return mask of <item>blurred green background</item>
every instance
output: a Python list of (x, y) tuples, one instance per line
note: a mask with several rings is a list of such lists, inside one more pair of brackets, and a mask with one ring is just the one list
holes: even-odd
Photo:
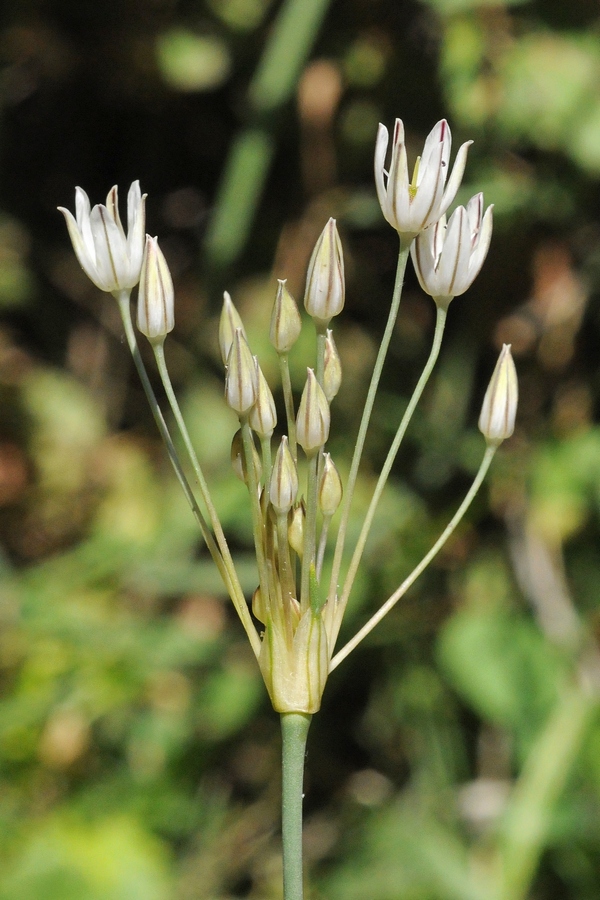
[[(334, 328), (345, 371), (329, 448), (343, 470), (392, 290), (398, 240), (379, 212), (371, 177), (376, 123), (403, 117), (413, 160), (435, 120), (447, 115), (457, 143), (474, 138), (460, 201), (481, 189), (496, 208), (490, 256), (472, 290), (452, 303), (440, 364), (394, 469), (344, 627), (348, 637), (388, 595), (435, 540), (461, 499), (484, 451), (475, 420), (501, 342), (512, 342), (520, 377), (521, 399), (516, 435), (499, 453), (486, 486), (453, 540), (388, 619), (332, 676), (309, 737), (306, 788), (306, 856), (313, 900), (591, 900), (600, 896), (600, 722), (597, 714), (600, 563), (600, 430), (598, 426), (600, 315), (600, 14), (596, 0), (138, 0), (4, 0), (0, 16), (0, 900), (274, 900), (281, 896), (278, 828), (279, 728), (250, 652), (170, 471), (121, 337), (117, 307), (78, 270), (57, 205), (72, 206), (77, 183), (98, 203), (116, 182), (124, 192), (135, 177), (148, 193), (148, 231), (159, 235), (177, 284), (177, 326), (167, 345), (168, 362), (247, 589), (255, 583), (243, 486), (230, 473), (229, 446), (236, 422), (224, 406), (216, 333), (221, 291), (230, 290), (272, 384), (278, 377), (266, 330), (277, 276), (300, 298), (309, 251), (328, 216), (337, 216), (346, 256), (347, 306)], [(353, 534), (431, 341), (434, 309), (410, 272), (357, 493)], [(312, 346), (309, 326), (291, 364), (298, 387)]]

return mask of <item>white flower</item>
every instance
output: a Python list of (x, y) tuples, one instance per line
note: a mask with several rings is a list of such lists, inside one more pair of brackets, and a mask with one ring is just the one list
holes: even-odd
[(453, 201), (461, 182), (471, 141), (464, 143), (459, 149), (452, 173), (447, 183), (451, 145), (451, 133), (446, 119), (437, 123), (426, 139), (422, 155), (416, 162), (412, 178), (409, 183), (408, 167), (403, 122), (398, 118), (395, 124), (389, 173), (384, 168), (389, 139), (387, 128), (380, 123), (376, 142), (375, 157), (375, 179), (378, 197), (385, 219), (407, 240), (412, 240), (417, 234), (442, 216)]
[(166, 336), (174, 327), (174, 290), (172, 278), (165, 258), (158, 244), (158, 238), (147, 235), (138, 293), (137, 316), (138, 329), (152, 342), (162, 342)]
[(116, 186), (112, 188), (107, 197), (106, 205), (96, 205), (90, 211), (90, 203), (87, 194), (80, 188), (76, 187), (76, 217), (66, 208), (58, 207), (65, 217), (71, 240), (80, 265), (93, 283), (102, 290), (113, 293), (133, 288), (139, 282), (145, 241), (145, 195), (141, 195), (139, 181), (135, 181), (129, 189), (127, 207), (127, 236), (123, 228), (118, 211), (118, 190)]
[(510, 345), (504, 344), (485, 395), (479, 420), (479, 427), (488, 444), (492, 446), (497, 446), (513, 434), (518, 400), (518, 384), (516, 370), (512, 357)]
[(487, 254), (492, 234), (492, 205), (483, 213), (483, 196), (480, 192), (470, 200), (466, 208), (461, 206), (454, 211), (447, 225), (445, 215), (437, 222), (420, 233), (411, 246), (411, 254), (415, 270), (423, 290), (434, 298), (438, 305), (447, 307), (452, 298), (466, 292), (479, 272)]

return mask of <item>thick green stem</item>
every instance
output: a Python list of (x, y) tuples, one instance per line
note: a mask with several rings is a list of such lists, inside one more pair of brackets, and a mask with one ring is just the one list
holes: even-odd
[(409, 254), (410, 242), (405, 246), (401, 243), (398, 261), (392, 302), (384, 334), (380, 345), (364, 407), (345, 492), (342, 508), (339, 529), (334, 554), (329, 592), (329, 598), (337, 597), (338, 581), (354, 490), (367, 432), (374, 403), (383, 367), (397, 318), (401, 297), (404, 275)]
[(407, 578), (351, 640), (332, 658), (330, 665), (330, 672), (334, 670), (373, 629), (385, 616), (412, 585), (437, 554), (452, 534), (470, 505), (483, 481), (491, 463), (497, 447), (493, 446), (488, 446), (476, 476), (470, 488), (458, 509), (446, 528), (430, 550)]
[(283, 713), (281, 717), (282, 739), (282, 824), (284, 900), (303, 900), (302, 829), (303, 784), (306, 741), (311, 720), (311, 715), (299, 713)]
[(335, 637), (337, 635), (371, 527), (377, 507), (399, 449), (413, 414), (432, 372), (439, 355), (447, 314), (445, 309), (438, 307), (434, 338), (429, 357), (403, 416), (383, 466), (358, 539), (345, 580), (343, 589), (336, 611), (336, 624)]

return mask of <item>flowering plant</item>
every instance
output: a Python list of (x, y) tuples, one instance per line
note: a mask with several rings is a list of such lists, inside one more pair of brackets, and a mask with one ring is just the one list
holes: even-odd
[[(78, 261), (95, 284), (117, 298), (131, 352), (178, 478), (249, 639), (275, 710), (281, 714), (283, 739), (283, 821), (284, 893), (286, 900), (302, 898), (301, 826), (304, 748), (311, 716), (318, 711), (328, 675), (397, 603), (451, 535), (477, 492), (499, 444), (513, 432), (517, 401), (516, 374), (509, 347), (504, 347), (486, 394), (479, 424), (487, 444), (480, 467), (456, 514), (422, 561), (345, 646), (335, 652), (338, 634), (378, 504), (409, 423), (438, 357), (450, 299), (468, 289), (483, 263), (492, 233), (491, 207), (484, 213), (481, 193), (452, 214), (446, 226), (445, 214), (461, 183), (469, 143), (463, 144), (446, 185), (451, 142), (448, 124), (441, 120), (429, 134), (409, 184), (403, 123), (396, 120), (389, 173), (384, 170), (388, 131), (380, 125), (375, 154), (376, 187), (384, 216), (401, 236), (395, 287), (386, 328), (378, 351), (345, 486), (326, 447), (331, 425), (331, 405), (340, 387), (343, 372), (330, 324), (345, 306), (344, 255), (335, 220), (329, 219), (316, 245), (308, 270), (304, 305), (315, 326), (316, 350), (297, 409), (287, 362), (302, 328), (301, 315), (284, 282), (280, 280), (271, 319), (270, 338), (280, 365), (286, 423), (273, 460), (272, 442), (277, 422), (276, 405), (266, 379), (249, 345), (243, 323), (229, 295), (225, 293), (219, 328), (219, 344), (225, 369), (225, 401), (240, 420), (232, 442), (233, 467), (246, 484), (252, 516), (258, 585), (249, 607), (205, 477), (191, 441), (169, 377), (164, 351), (165, 338), (174, 326), (174, 290), (169, 270), (156, 238), (147, 237), (142, 256), (144, 199), (136, 181), (129, 191), (127, 237), (119, 219), (116, 187), (109, 194), (107, 205), (91, 209), (84, 191), (76, 189), (76, 217), (63, 209)], [(431, 352), (389, 449), (350, 560), (342, 574), (353, 493), (378, 386), (398, 312), (405, 269), (410, 251), (422, 286), (437, 302), (437, 319)], [(169, 404), (195, 474), (200, 500), (189, 483), (140, 356), (130, 310), (130, 292), (139, 279), (137, 327), (150, 341)], [(329, 582), (322, 577), (332, 518), (340, 511)]]

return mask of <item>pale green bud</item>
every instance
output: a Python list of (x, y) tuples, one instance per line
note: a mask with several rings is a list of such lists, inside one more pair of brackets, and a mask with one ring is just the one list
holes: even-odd
[(278, 280), (278, 288), (271, 319), (270, 330), (270, 341), (279, 354), (288, 353), (298, 338), (301, 330), (301, 318), (295, 301), (287, 289), (285, 280)]
[(255, 363), (246, 339), (241, 329), (237, 328), (228, 358), (225, 387), (225, 395), (226, 401), (231, 408), (241, 416), (246, 415), (255, 404), (257, 396), (257, 379)]
[(172, 278), (165, 258), (158, 244), (158, 239), (147, 234), (138, 292), (137, 319), (138, 329), (153, 343), (161, 343), (174, 326), (174, 291)]
[(297, 441), (304, 450), (306, 454), (310, 456), (325, 444), (329, 436), (330, 420), (330, 411), (326, 397), (316, 378), (314, 371), (310, 367), (307, 371), (307, 380), (302, 394), (297, 416), (296, 427), (296, 433)]
[(228, 292), (224, 292), (224, 301), (219, 323), (219, 345), (222, 358), (223, 364), (227, 365), (229, 355), (233, 343), (236, 330), (240, 329), (245, 338), (246, 334), (240, 315), (234, 305)]
[(251, 606), (252, 608), (252, 612), (256, 619), (262, 623), (265, 624), (267, 620), (267, 612), (266, 607), (263, 601), (262, 594), (260, 587), (257, 587), (253, 594)]
[(296, 465), (288, 446), (288, 438), (284, 435), (281, 440), (274, 462), (269, 489), (269, 497), (271, 504), (277, 513), (281, 515), (286, 515), (295, 503), (299, 485)]
[(330, 218), (317, 242), (309, 264), (304, 304), (307, 311), (319, 327), (326, 327), (331, 318), (339, 314), (343, 308), (345, 299), (345, 287), (343, 254), (335, 220)]
[(518, 386), (517, 375), (511, 353), (511, 346), (504, 344), (484, 398), (481, 414), (479, 420), (479, 427), (486, 440), (487, 444), (491, 446), (499, 446), (502, 441), (513, 434), (518, 400)]
[(324, 365), (323, 386), (324, 392), (329, 403), (334, 399), (340, 389), (342, 378), (342, 370), (340, 358), (333, 338), (332, 331), (328, 328), (326, 335), (324, 358)]
[(288, 541), (290, 546), (301, 560), (303, 555), (304, 537), (305, 510), (302, 502), (294, 509), (288, 529)]
[[(241, 482), (248, 484), (246, 461), (241, 430), (238, 430), (233, 437), (231, 448), (231, 461), (234, 472)], [(254, 470), (257, 483), (259, 482), (262, 474), (262, 466), (260, 457), (253, 443), (252, 450)]]
[(343, 494), (343, 490), (341, 478), (337, 469), (331, 458), (331, 454), (327, 453), (323, 455), (323, 465), (321, 478), (319, 486), (318, 496), (319, 506), (324, 516), (329, 518), (335, 514), (341, 502)]
[(273, 396), (265, 377), (259, 365), (257, 357), (254, 357), (257, 381), (257, 396), (255, 404), (249, 416), (249, 423), (252, 429), (262, 438), (271, 438), (277, 422), (276, 408)]

